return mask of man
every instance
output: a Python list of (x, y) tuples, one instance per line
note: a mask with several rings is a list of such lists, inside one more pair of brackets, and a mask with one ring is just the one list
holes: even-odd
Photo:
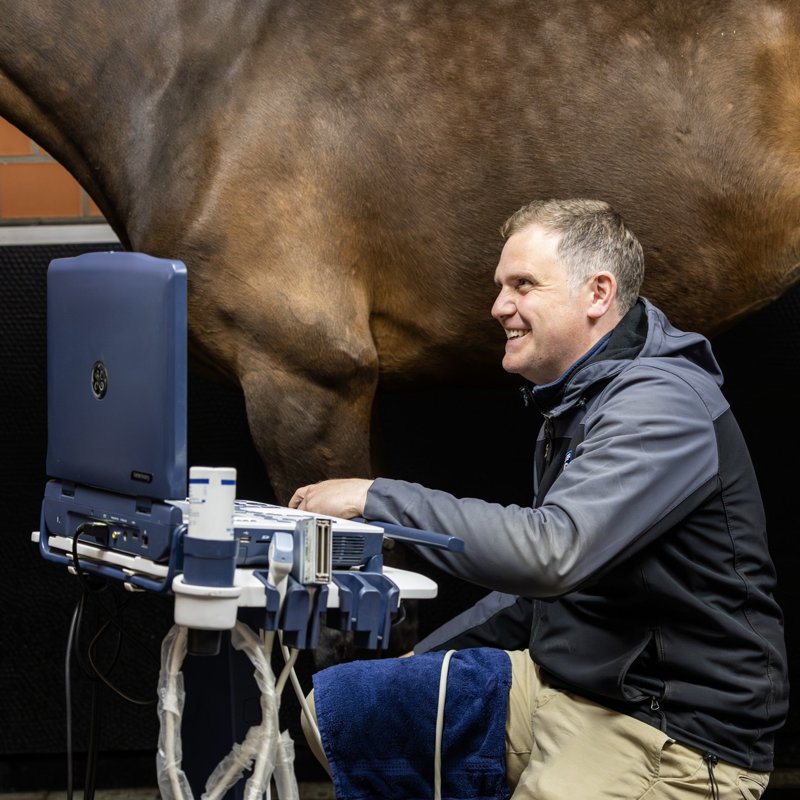
[[(514, 798), (607, 798), (760, 797), (773, 767), (773, 742), (787, 712), (788, 686), (781, 611), (773, 598), (775, 573), (768, 551), (762, 500), (744, 440), (720, 389), (722, 377), (706, 338), (675, 329), (659, 310), (639, 295), (644, 270), (641, 246), (608, 204), (589, 200), (549, 200), (525, 205), (503, 225), (504, 247), (494, 276), (499, 291), (491, 313), (507, 333), (503, 367), (530, 382), (529, 396), (545, 417), (534, 454), (535, 501), (532, 507), (505, 507), (388, 479), (328, 481), (300, 488), (289, 503), (310, 512), (385, 521), (462, 536), (467, 546), (463, 554), (422, 553), (430, 560), (455, 575), (495, 591), (422, 642), (414, 652), (493, 647), (510, 651), (511, 686), (505, 711), (506, 778)], [(323, 739), (331, 753), (343, 731), (328, 731)], [(336, 770), (347, 773), (347, 754), (336, 753)], [(323, 702), (321, 684), (315, 684), (318, 714)], [(379, 709), (388, 718), (394, 708)]]

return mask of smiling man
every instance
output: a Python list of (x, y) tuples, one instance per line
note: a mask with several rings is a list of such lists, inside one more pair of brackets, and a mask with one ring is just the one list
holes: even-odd
[[(564, 204), (556, 209), (543, 205), (528, 206), (509, 219), (501, 231), (507, 240), (495, 273), (495, 282), (500, 291), (491, 312), (506, 331), (507, 341), (503, 365), (506, 371), (520, 374), (534, 384), (545, 384), (553, 381), (615, 326), (637, 298), (638, 291), (619, 296), (619, 284), (640, 286), (643, 275), (643, 260), (639, 244), (616, 219), (589, 215), (562, 235), (556, 233), (560, 217), (569, 218), (569, 205)], [(619, 224), (619, 239), (601, 237), (609, 231), (596, 230), (598, 252), (592, 256), (580, 245), (591, 235), (590, 228)], [(615, 266), (614, 272), (608, 271), (611, 263)]]
[(340, 799), (428, 797), (427, 779), (436, 797), (593, 798), (759, 798), (773, 768), (774, 735), (786, 719), (788, 688), (782, 614), (773, 597), (775, 574), (768, 550), (763, 504), (744, 439), (721, 391), (722, 375), (706, 338), (674, 328), (661, 311), (639, 295), (645, 269), (641, 246), (612, 207), (596, 200), (550, 200), (531, 203), (514, 214), (501, 229), (506, 242), (494, 276), (499, 291), (491, 312), (506, 332), (503, 368), (527, 380), (526, 393), (544, 417), (534, 456), (534, 499), (530, 505), (502, 506), (391, 479), (327, 481), (298, 489), (289, 504), (315, 513), (363, 517), (459, 535), (466, 541), (463, 555), (420, 549), (422, 555), (451, 574), (493, 590), (479, 603), (417, 644), (413, 658), (340, 665), (315, 675), (315, 699), (323, 750)]

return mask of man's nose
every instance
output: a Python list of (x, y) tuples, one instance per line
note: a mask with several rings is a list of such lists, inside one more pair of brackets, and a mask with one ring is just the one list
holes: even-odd
[(514, 313), (513, 304), (509, 296), (505, 291), (501, 289), (496, 298), (491, 309), (491, 313), (492, 317), (499, 321), (509, 316)]

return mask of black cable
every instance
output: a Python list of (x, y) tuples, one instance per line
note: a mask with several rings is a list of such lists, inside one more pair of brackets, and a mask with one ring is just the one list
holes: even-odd
[[(91, 680), (100, 680), (111, 690), (124, 700), (133, 704), (142, 706), (153, 705), (157, 702), (157, 698), (147, 699), (137, 699), (125, 693), (109, 680), (107, 676), (113, 669), (117, 662), (121, 648), (123, 635), (127, 634), (129, 639), (134, 638), (139, 649), (158, 663), (159, 660), (150, 648), (139, 639), (131, 636), (130, 632), (126, 631), (121, 621), (121, 614), (128, 602), (120, 603), (106, 581), (100, 580), (81, 569), (77, 547), (78, 537), (85, 532), (87, 524), (77, 526), (72, 543), (73, 567), (86, 593), (97, 597), (98, 618), (102, 614), (105, 618), (90, 642), (86, 651), (89, 664), (88, 669), (78, 660), (86, 676)], [(105, 669), (101, 669), (96, 662), (95, 654), (101, 638), (111, 625), (115, 626), (117, 638), (110, 664)], [(112, 601), (116, 604), (116, 608), (112, 610), (104, 606), (97, 595), (107, 590)], [(75, 636), (77, 641), (80, 637), (80, 628)]]
[[(87, 525), (79, 525), (72, 537), (72, 552), (74, 573), (81, 585), (83, 606), (85, 606), (89, 596), (95, 595), (106, 589), (106, 583), (83, 571), (80, 564), (77, 550), (78, 538), (84, 530)], [(95, 672), (91, 666), (84, 663), (81, 653), (82, 649), (80, 645), (81, 631), (81, 624), (76, 626), (74, 637), (74, 642), (72, 646), (73, 655), (85, 678), (90, 681), (95, 680)], [(83, 607), (81, 611), (81, 619), (83, 614)]]
[(83, 571), (80, 565), (77, 548), (79, 536), (85, 532), (89, 528), (96, 526), (93, 524), (85, 523), (77, 526), (72, 538), (72, 551), (74, 572), (86, 593), (90, 593), (104, 590), (106, 586), (105, 582), (88, 573)]
[(71, 670), (70, 665), (75, 632), (83, 610), (85, 595), (82, 593), (75, 607), (71, 621), (67, 641), (65, 663), (65, 688), (66, 710), (66, 737), (67, 759), (67, 800), (72, 800), (73, 794), (73, 755), (72, 722)]
[(85, 800), (94, 800), (98, 755), (99, 749), (101, 714), (102, 698), (97, 681), (93, 681), (91, 687), (90, 721), (84, 794)]
[[(96, 788), (96, 778), (99, 750), (101, 713), (102, 704), (100, 690), (101, 683), (110, 689), (127, 702), (141, 706), (154, 705), (158, 698), (140, 699), (129, 696), (110, 681), (108, 677), (119, 659), (124, 634), (131, 634), (123, 627), (121, 615), (127, 602), (121, 603), (109, 586), (108, 582), (87, 572), (82, 568), (77, 548), (79, 536), (86, 531), (86, 525), (79, 525), (72, 538), (72, 565), (82, 590), (71, 620), (67, 643), (65, 665), (65, 689), (67, 712), (67, 800), (72, 800), (74, 791), (74, 764), (71, 661), (73, 657), (91, 686), (91, 699), (88, 746), (84, 787), (84, 800), (93, 800)], [(95, 598), (95, 609), (98, 627), (85, 650), (88, 666), (82, 661), (80, 643), (82, 627), (90, 598)], [(109, 663), (105, 669), (101, 668), (98, 659), (97, 649), (103, 636), (113, 626), (115, 635)], [(100, 594), (106, 591), (115, 607), (110, 609), (101, 599)], [(152, 650), (139, 641), (140, 649), (152, 657)]]
[[(99, 639), (110, 623), (106, 622), (98, 631), (90, 642), (88, 653), (89, 660), (95, 672), (96, 677), (120, 697), (131, 704), (145, 706), (154, 705), (157, 701), (157, 697), (146, 699), (140, 699), (132, 697), (124, 692), (111, 682), (95, 663), (93, 654), (96, 648)], [(121, 642), (121, 635), (118, 634), (117, 646), (113, 660), (111, 664), (106, 671), (110, 673), (116, 663), (119, 653)]]

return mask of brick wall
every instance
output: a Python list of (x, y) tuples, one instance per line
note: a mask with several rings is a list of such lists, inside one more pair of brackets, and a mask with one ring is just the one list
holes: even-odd
[(96, 205), (70, 174), (33, 141), (4, 119), (0, 117), (0, 225), (13, 223), (92, 222), (103, 222), (103, 217)]

